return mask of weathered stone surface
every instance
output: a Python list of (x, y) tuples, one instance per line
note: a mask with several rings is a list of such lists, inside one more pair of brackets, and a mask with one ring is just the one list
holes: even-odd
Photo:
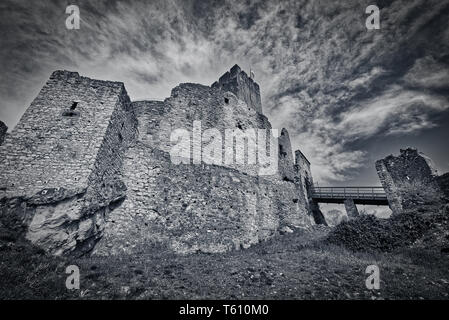
[(279, 154), (278, 167), (280, 178), (284, 181), (288, 181), (293, 182), (295, 174), (293, 158), (291, 144), (288, 132), (285, 128), (282, 128), (280, 136), (278, 140), (279, 142)]
[(344, 204), (347, 214), (348, 217), (350, 218), (354, 218), (360, 215), (357, 208), (353, 200), (354, 199), (346, 199), (345, 201), (344, 199)]
[(244, 174), (236, 170), (213, 165), (171, 164), (168, 153), (138, 143), (130, 150), (125, 166), (125, 180), (128, 185), (128, 196), (121, 206), (109, 214), (104, 237), (97, 246), (94, 253), (100, 255), (117, 254), (123, 252), (143, 252), (149, 243), (166, 243), (170, 248), (179, 253), (204, 252), (224, 252), (232, 249), (245, 248), (260, 241), (268, 239), (277, 233), (280, 226), (289, 224), (290, 216), (297, 216), (300, 220), (302, 212), (297, 209), (298, 204), (293, 201), (296, 196), (296, 189), (293, 183), (280, 181), (271, 181)]
[(348, 216), (346, 212), (335, 209), (333, 209), (323, 213), (325, 217), (325, 220), (329, 226), (336, 226), (342, 222), (347, 221), (349, 220)]
[(225, 91), (231, 92), (246, 103), (248, 107), (252, 108), (259, 113), (262, 113), (262, 108), (259, 85), (250, 78), (238, 65), (234, 65), (229, 72), (227, 72), (216, 82), (211, 86), (214, 88), (219, 88)]
[[(163, 101), (140, 101), (131, 103), (122, 83), (88, 79), (72, 72), (58, 71), (53, 74), (0, 149), (0, 169), (2, 222), (53, 254), (80, 254), (91, 251), (99, 255), (118, 254), (124, 252), (144, 252), (151, 243), (162, 243), (178, 253), (207, 252), (220, 252), (247, 247), (255, 243), (268, 239), (282, 230), (313, 224), (313, 215), (309, 213), (308, 190), (312, 184), (310, 165), (297, 160), (294, 166), (288, 133), (284, 129), (279, 137), (270, 134), (271, 124), (261, 112), (259, 87), (235, 66), (229, 74), (221, 78), (219, 84), (211, 87), (194, 84), (182, 84), (172, 90), (171, 96)], [(217, 148), (226, 160), (226, 133), (231, 129), (231, 137), (247, 143), (231, 144), (231, 156), (243, 155), (243, 162), (205, 162), (204, 153), (197, 157), (194, 152), (207, 146)], [(171, 151), (177, 142), (171, 141), (171, 134), (178, 129), (188, 131), (190, 153), (180, 163), (173, 160)], [(250, 149), (259, 145), (263, 146), (267, 158), (274, 159), (275, 167), (267, 173), (267, 166), (261, 163), (258, 154), (254, 163)], [(203, 134), (213, 128), (223, 139), (206, 139)], [(260, 131), (268, 136), (267, 141), (259, 139)], [(252, 136), (251, 129), (256, 129), (256, 135)]]
[(433, 166), (431, 159), (419, 152), (414, 148), (400, 149), (400, 156), (395, 156), (391, 155), (383, 159), (376, 161), (376, 169), (383, 187), (385, 189), (390, 208), (394, 214), (400, 213), (405, 209), (412, 209), (417, 205), (438, 202), (441, 200), (442, 194), (441, 190), (436, 179), (437, 173)]
[(1, 121), (0, 122), (0, 146), (3, 143), (6, 136), (7, 130), (8, 129), (6, 125)]
[[(258, 142), (253, 138), (248, 139), (247, 145), (236, 144), (232, 151), (245, 153), (245, 164), (231, 164), (222, 162), (218, 165), (200, 163), (196, 158), (180, 164), (173, 163), (169, 153), (173, 146), (169, 136), (175, 129), (185, 129), (192, 133), (194, 129), (194, 121), (201, 121), (200, 133), (215, 127), (224, 137), (228, 128), (243, 131), (250, 129), (270, 129), (271, 125), (268, 120), (230, 92), (196, 84), (182, 84), (172, 90), (171, 96), (164, 101), (141, 101), (132, 103), (138, 122), (139, 135), (127, 153), (124, 168), (124, 180), (128, 187), (127, 197), (123, 204), (109, 215), (104, 237), (95, 248), (94, 254), (105, 255), (123, 252), (142, 252), (149, 243), (164, 243), (178, 253), (205, 252), (222, 252), (237, 248), (244, 248), (277, 234), (282, 227), (298, 227), (314, 223), (307, 210), (304, 193), (293, 165), (290, 142), (286, 129), (277, 142), (286, 152), (275, 171), (270, 175), (259, 175), (259, 165), (248, 163), (248, 146), (258, 146)], [(192, 138), (192, 150), (204, 145), (204, 141), (196, 141)], [(220, 151), (226, 147), (224, 139), (218, 142)], [(277, 165), (278, 150), (273, 155)], [(289, 179), (283, 179), (286, 174)]]
[(299, 150), (295, 150), (295, 167), (297, 184), (299, 189), (303, 195), (304, 200), (306, 204), (307, 210), (314, 222), (314, 223), (319, 224), (327, 225), (325, 217), (321, 211), (318, 203), (314, 202), (312, 198), (313, 182), (312, 174), (311, 172), (310, 163), (303, 153)]
[(2, 203), (2, 217), (11, 217), (13, 213), (20, 213), (25, 237), (50, 252), (57, 254), (88, 251), (101, 235), (104, 215), (110, 205), (124, 197), (126, 193), (126, 187), (121, 180), (122, 161), (126, 147), (134, 136), (136, 123), (125, 88), (122, 83), (94, 80), (79, 76), (77, 72), (55, 71), (0, 148), (0, 198), (4, 199)]
[(436, 178), (439, 186), (442, 191), (444, 194), (447, 200), (449, 200), (449, 172), (448, 172)]

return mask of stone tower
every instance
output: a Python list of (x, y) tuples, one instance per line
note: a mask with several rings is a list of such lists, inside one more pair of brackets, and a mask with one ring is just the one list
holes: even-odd
[(0, 145), (2, 144), (6, 136), (7, 130), (8, 129), (6, 125), (1, 121), (0, 122)]
[[(19, 218), (16, 227), (21, 224), (26, 225), (27, 229), (26, 237), (48, 250), (57, 254), (69, 252), (80, 246), (90, 245), (86, 239), (100, 237), (104, 210), (110, 203), (124, 196), (125, 187), (120, 178), (122, 160), (126, 146), (134, 131), (130, 102), (123, 84), (118, 82), (101, 81), (79, 76), (77, 72), (55, 71), (0, 148), (0, 199), (14, 204), (15, 214)], [(8, 214), (3, 211), (3, 218)]]

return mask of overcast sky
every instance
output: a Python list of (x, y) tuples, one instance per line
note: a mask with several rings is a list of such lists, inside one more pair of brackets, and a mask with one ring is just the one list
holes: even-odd
[[(9, 127), (13, 127), (53, 71), (57, 69), (67, 69), (94, 78), (124, 82), (132, 100), (149, 99), (165, 99), (172, 88), (182, 82), (195, 82), (209, 85), (237, 62), (246, 72), (251, 67), (261, 88), (263, 108), (275, 128), (287, 127), (294, 149), (300, 148), (311, 162), (315, 180), (321, 185), (379, 185), (373, 162), (406, 146), (415, 146), (433, 159), (440, 173), (449, 171), (448, 137), (449, 133), (449, 0), (425, 1), (263, 1), (166, 1), (22, 1), (0, 0), (0, 117)], [(65, 26), (67, 4), (76, 4), (80, 7), (81, 25), (79, 30), (68, 30)], [(376, 3), (380, 9), (380, 30), (367, 31), (365, 7)]]

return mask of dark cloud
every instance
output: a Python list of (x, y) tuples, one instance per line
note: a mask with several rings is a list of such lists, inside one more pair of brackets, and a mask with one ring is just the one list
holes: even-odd
[[(252, 68), (261, 87), (265, 112), (276, 127), (288, 127), (295, 148), (299, 148), (312, 160), (315, 179), (325, 182), (347, 181), (360, 174), (360, 181), (372, 176), (373, 168), (368, 174), (366, 167), (372, 165), (373, 157), (382, 157), (391, 140), (409, 142), (409, 137), (428, 131), (437, 132), (442, 124), (441, 119), (449, 110), (449, 0), (376, 1), (381, 10), (381, 30), (368, 31), (365, 27), (365, 8), (371, 3), (367, 1), (221, 1), (190, 0), (128, 1), (77, 1), (81, 11), (81, 30), (72, 31), (65, 28), (65, 3), (58, 1), (41, 1), (37, 2), (4, 0), (0, 4), (1, 19), (0, 84), (0, 117), (13, 126), (54, 69), (75, 70), (87, 76), (124, 82), (132, 99), (164, 98), (170, 94), (171, 88), (182, 82), (212, 83), (220, 75), (237, 62), (244, 69)], [(449, 163), (442, 163), (441, 168), (449, 170)], [(383, 148), (372, 148), (373, 143), (381, 144)]]

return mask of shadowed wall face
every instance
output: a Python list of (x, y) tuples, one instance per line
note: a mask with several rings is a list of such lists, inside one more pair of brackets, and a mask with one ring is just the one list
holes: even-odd
[[(176, 164), (171, 157), (171, 132), (183, 128), (189, 138), (197, 122), (201, 123), (199, 140), (192, 139), (189, 145), (193, 149), (202, 147), (201, 131), (214, 128), (221, 134), (229, 129), (241, 132), (251, 129), (261, 129), (262, 133), (272, 129), (268, 119), (230, 91), (194, 84), (183, 84), (173, 89), (171, 96), (163, 101), (143, 101), (131, 103), (122, 83), (93, 80), (68, 71), (56, 71), (51, 77), (0, 149), (3, 159), (1, 176), (2, 188), (1, 218), (8, 223), (13, 220), (26, 229), (26, 238), (51, 253), (58, 254), (94, 252), (101, 255), (146, 251), (148, 243), (163, 243), (178, 253), (207, 252), (220, 252), (247, 247), (277, 234), (284, 226), (297, 227), (312, 224), (299, 177), (293, 166), (290, 141), (285, 130), (279, 141), (274, 135), (259, 143), (259, 139), (248, 139), (247, 143), (237, 143), (231, 147), (231, 151), (250, 154), (249, 148), (259, 145), (265, 150), (267, 144), (276, 165), (275, 170), (267, 176), (259, 175), (258, 164), (226, 164), (218, 165), (192, 161)], [(227, 146), (219, 144), (218, 151), (228, 151)], [(282, 163), (280, 175), (277, 165), (279, 159)], [(279, 144), (283, 155), (278, 154)], [(237, 72), (235, 67), (230, 74)]]
[(0, 148), (0, 156), (1, 212), (2, 223), (16, 230), (25, 230), (25, 237), (42, 248), (54, 254), (64, 254), (89, 251), (102, 234), (104, 217), (110, 204), (124, 197), (126, 188), (121, 179), (121, 172), (123, 157), (127, 146), (134, 134), (135, 121), (128, 96), (122, 83), (94, 80), (79, 76), (77, 72), (56, 71), (52, 75), (14, 129)]

